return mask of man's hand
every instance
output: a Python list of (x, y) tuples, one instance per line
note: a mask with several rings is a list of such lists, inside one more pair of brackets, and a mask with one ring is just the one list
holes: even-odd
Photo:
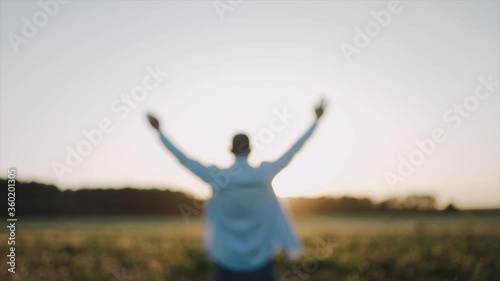
[(158, 122), (157, 118), (152, 115), (148, 113), (147, 116), (148, 119), (151, 125), (154, 129), (159, 130), (160, 126), (159, 121)]
[(325, 110), (326, 106), (326, 100), (323, 98), (320, 102), (318, 106), (315, 109), (316, 116), (318, 120), (321, 118)]

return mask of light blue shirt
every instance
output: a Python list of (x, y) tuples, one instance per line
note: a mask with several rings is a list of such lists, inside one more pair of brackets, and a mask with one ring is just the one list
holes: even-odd
[(223, 267), (237, 271), (247, 271), (259, 268), (269, 261), (279, 250), (284, 250), (290, 259), (299, 258), (303, 247), (294, 230), (287, 210), (278, 200), (272, 188), (271, 182), (280, 171), (287, 166), (293, 157), (300, 149), (316, 128), (317, 122), (316, 120), (307, 131), (287, 152), (274, 162), (264, 162), (258, 167), (250, 167), (246, 156), (237, 156), (235, 162), (231, 167), (223, 169), (213, 166), (206, 166), (188, 157), (175, 147), (169, 139), (160, 131), (160, 137), (163, 143), (185, 167), (211, 186), (213, 193), (206, 206), (204, 216), (204, 226), (203, 243), (208, 256)]

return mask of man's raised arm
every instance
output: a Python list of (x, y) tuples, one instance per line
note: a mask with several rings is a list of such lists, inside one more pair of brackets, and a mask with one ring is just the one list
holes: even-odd
[(315, 109), (316, 119), (310, 127), (298, 141), (284, 154), (277, 160), (273, 162), (269, 163), (271, 169), (274, 175), (276, 174), (288, 165), (295, 154), (301, 149), (304, 144), (310, 137), (314, 131), (317, 126), (319, 120), (322, 116), (324, 112), (326, 104), (324, 98), (320, 103)]
[(209, 172), (210, 174), (210, 168), (188, 157), (177, 148), (165, 135), (162, 131), (161, 132), (159, 121), (153, 116), (149, 114), (147, 116), (150, 123), (152, 127), (158, 131), (161, 140), (164, 145), (180, 162), (184, 166), (203, 180), (208, 181), (210, 177)]

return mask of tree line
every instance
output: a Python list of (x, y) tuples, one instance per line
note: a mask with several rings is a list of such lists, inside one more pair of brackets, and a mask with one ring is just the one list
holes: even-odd
[[(158, 215), (183, 216), (183, 207), (190, 206), (194, 209), (198, 206), (202, 206), (203, 202), (186, 193), (175, 191), (159, 189), (138, 189), (138, 188), (61, 190), (54, 185), (35, 182), (29, 182), (17, 181), (15, 195), (16, 212), (17, 216), (35, 216), (110, 215)], [(413, 195), (400, 199), (389, 199), (382, 202), (374, 202), (368, 198), (341, 197), (301, 198), (290, 198), (288, 202), (294, 214), (299, 215), (320, 215), (358, 213), (416, 212), (445, 212), (454, 213), (460, 211), (451, 204), (443, 210), (438, 210), (436, 206), (436, 199), (430, 195)], [(1, 202), (5, 202), (5, 210), (7, 210), (7, 179), (0, 179), (3, 190), (0, 194)], [(202, 212), (196, 212), (198, 216)]]

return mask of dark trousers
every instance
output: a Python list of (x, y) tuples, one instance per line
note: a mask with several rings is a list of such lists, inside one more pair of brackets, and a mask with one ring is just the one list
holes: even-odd
[(216, 265), (215, 272), (214, 281), (275, 281), (276, 279), (275, 275), (273, 262), (270, 260), (267, 264), (260, 268), (253, 271), (242, 272), (238, 271), (234, 271), (224, 268), (219, 265)]

